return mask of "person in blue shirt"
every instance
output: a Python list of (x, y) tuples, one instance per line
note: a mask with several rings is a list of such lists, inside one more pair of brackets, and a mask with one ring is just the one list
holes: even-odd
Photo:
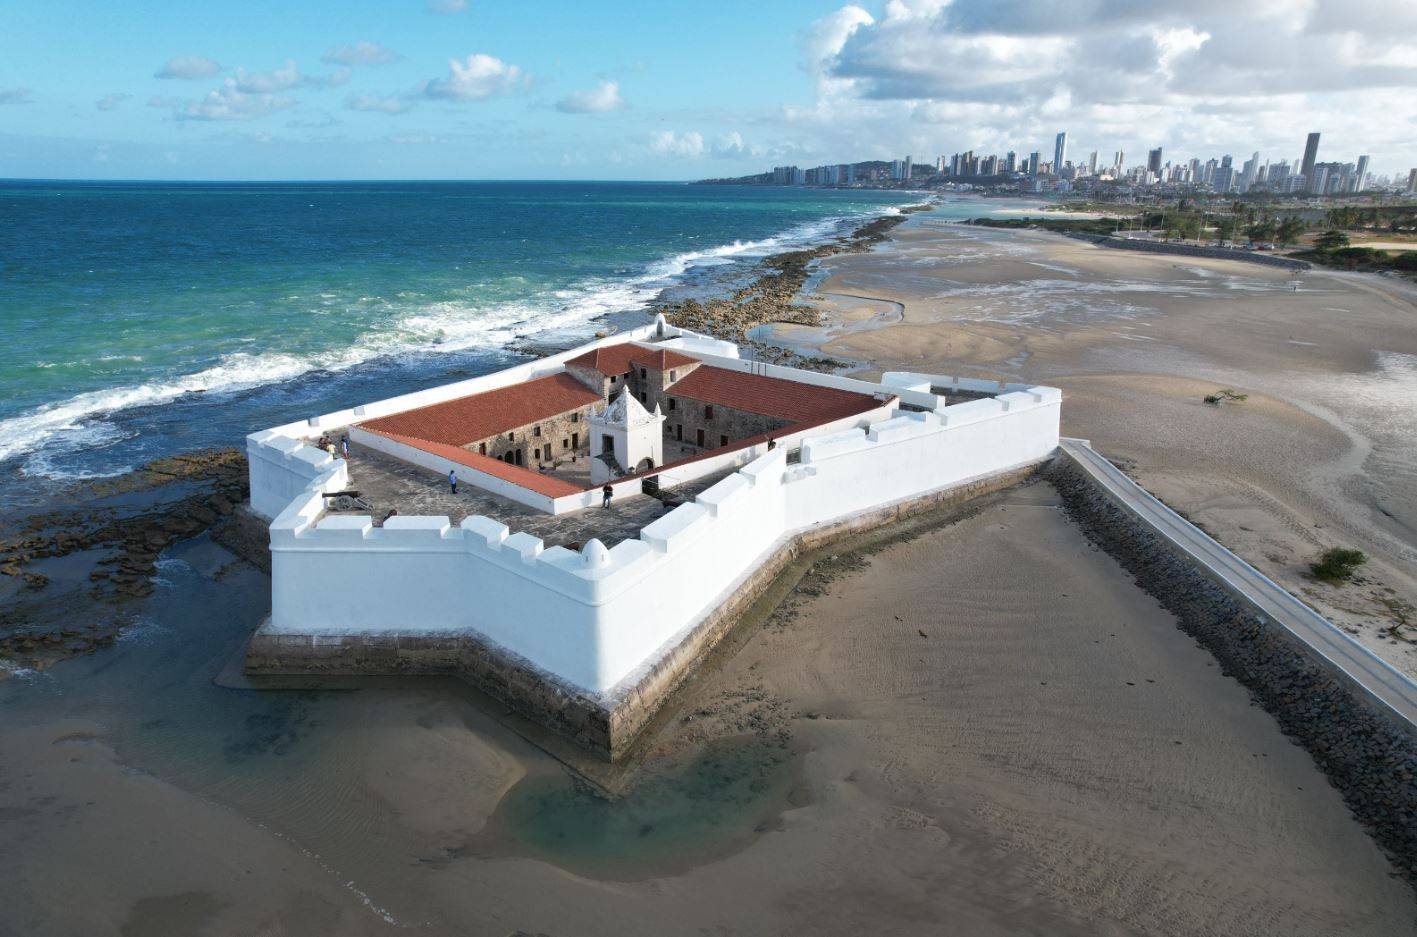
[(451, 493), (455, 495), (457, 494), (458, 480), (454, 470), (450, 470), (448, 476), (448, 480), (450, 487)]

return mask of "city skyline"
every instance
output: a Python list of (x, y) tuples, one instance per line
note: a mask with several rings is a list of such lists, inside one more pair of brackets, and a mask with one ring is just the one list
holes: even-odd
[(234, 10), (157, 1), (137, 11), (96, 3), (59, 7), (25, 2), (6, 16), (12, 45), (0, 66), (0, 177), (115, 178), (561, 178), (684, 179), (745, 174), (761, 166), (895, 158), (904, 153), (1040, 151), (1040, 161), (1091, 152), (1270, 152), (1293, 162), (1296, 128), (1322, 126), (1327, 151), (1370, 156), (1369, 172), (1401, 177), (1417, 160), (1417, 8), (1397, 0), (1318, 1), (1298, 10), (1265, 3), (1239, 11), (1206, 1), (1178, 9), (1144, 10), (1129, 4), (1049, 6), (1028, 10), (982, 0), (902, 0), (865, 4), (786, 0), (766, 19), (760, 6), (734, 0), (681, 12), (642, 2), (600, 8), (549, 3), (534, 22), (515, 10), (464, 0), (311, 2), (292, 10), (266, 1)]

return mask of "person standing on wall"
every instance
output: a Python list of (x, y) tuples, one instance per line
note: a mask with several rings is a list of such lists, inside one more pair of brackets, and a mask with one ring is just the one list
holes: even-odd
[(344, 459), (348, 460), (349, 454), (349, 439), (347, 435), (343, 435), (340, 441), (340, 448)]
[(613, 493), (613, 487), (608, 483), (602, 487), (603, 501), (603, 508), (608, 509), (611, 505)]
[(450, 470), (448, 476), (448, 480), (450, 487), (451, 494), (456, 495), (457, 493), (458, 480), (456, 475), (455, 470)]

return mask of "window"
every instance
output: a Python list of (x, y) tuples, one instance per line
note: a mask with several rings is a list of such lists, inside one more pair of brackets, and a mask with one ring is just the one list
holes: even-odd
[(677, 371), (671, 370), (669, 373), (669, 381), (673, 382), (673, 381), (677, 380)]
[(643, 380), (647, 379), (646, 369), (642, 367), (639, 373), (640, 379)]
[(538, 424), (533, 427), (533, 437), (539, 437), (543, 434), (541, 432), (541, 428)]
[(671, 397), (668, 400), (668, 410), (673, 411), (677, 409), (677, 402), (675, 398)]
[(682, 424), (676, 424), (675, 429), (675, 437), (676, 441), (682, 441), (683, 437), (683, 428)]
[(507, 435), (507, 441), (515, 441), (515, 436), (514, 432), (509, 432)]
[(720, 435), (720, 446), (727, 446), (729, 442), (729, 437), (726, 435)]
[(613, 375), (611, 376), (610, 377), (610, 383), (614, 385), (617, 381), (617, 377)]
[(580, 416), (579, 412), (573, 412), (571, 415), (571, 422), (575, 423), (579, 422), (579, 416)]
[(704, 409), (704, 415), (706, 420), (712, 420), (714, 416), (714, 411), (713, 406), (707, 405)]
[(571, 442), (572, 448), (578, 448), (578, 433), (573, 433), (571, 437)]
[(479, 444), (479, 454), (486, 455), (487, 451), (487, 444), (484, 442)]
[(570, 438), (563, 438), (563, 449), (570, 449)]

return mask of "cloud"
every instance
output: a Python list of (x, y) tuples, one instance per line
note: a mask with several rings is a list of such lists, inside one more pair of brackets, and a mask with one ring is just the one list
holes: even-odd
[(698, 159), (704, 157), (706, 146), (702, 134), (696, 131), (690, 131), (680, 134), (673, 131), (659, 131), (651, 134), (649, 145), (650, 150), (657, 155), (683, 159)]
[(288, 59), (283, 66), (268, 72), (251, 73), (240, 67), (236, 68), (234, 87), (241, 92), (248, 94), (272, 94), (291, 89), (300, 83), (301, 77), (295, 62)]
[(117, 109), (123, 102), (132, 96), (126, 93), (111, 93), (104, 96), (97, 101), (95, 106), (102, 111), (112, 111)]
[(603, 80), (593, 89), (575, 91), (560, 99), (556, 104), (557, 110), (567, 113), (603, 113), (625, 109), (626, 104), (620, 93), (618, 82)]
[(428, 98), (457, 101), (473, 101), (512, 93), (525, 85), (527, 77), (520, 68), (489, 55), (479, 53), (468, 56), (465, 61), (449, 60), (450, 74), (445, 78), (428, 80), (420, 86), (419, 91)]
[(1052, 134), (1067, 128), (1075, 147), (1136, 150), (1139, 146), (1195, 147), (1200, 155), (1264, 148), (1276, 158), (1292, 158), (1302, 144), (1302, 132), (1319, 127), (1355, 151), (1376, 153), (1384, 146), (1411, 160), (1410, 125), (1417, 117), (1417, 4), (1395, 0), (1255, 0), (1239, 7), (1229, 0), (1197, 0), (1165, 5), (1134, 0), (887, 0), (876, 17), (857, 4), (844, 5), (810, 25), (801, 35), (804, 68), (817, 80), (812, 104), (787, 104), (780, 114), (816, 159), (965, 150), (1050, 149)]
[(385, 96), (369, 93), (361, 94), (351, 94), (346, 101), (346, 106), (349, 110), (382, 113), (391, 115), (404, 113), (414, 105), (411, 99), (394, 95)]
[(427, 8), (430, 12), (448, 15), (459, 13), (465, 10), (468, 4), (466, 0), (427, 0)]
[(243, 90), (238, 79), (228, 78), (221, 88), (212, 91), (204, 98), (198, 101), (176, 102), (175, 115), (179, 120), (208, 121), (243, 120), (256, 119), (292, 106), (296, 102), (273, 93)]
[(398, 61), (403, 57), (379, 43), (367, 41), (361, 41), (356, 43), (332, 48), (323, 55), (321, 61), (325, 63), (349, 67), (362, 66), (378, 66)]
[(213, 60), (202, 56), (178, 56), (168, 60), (166, 64), (153, 75), (158, 79), (198, 80), (214, 76), (222, 70), (220, 64)]
[(27, 87), (20, 86), (15, 87), (0, 88), (0, 105), (27, 103), (32, 90)]

